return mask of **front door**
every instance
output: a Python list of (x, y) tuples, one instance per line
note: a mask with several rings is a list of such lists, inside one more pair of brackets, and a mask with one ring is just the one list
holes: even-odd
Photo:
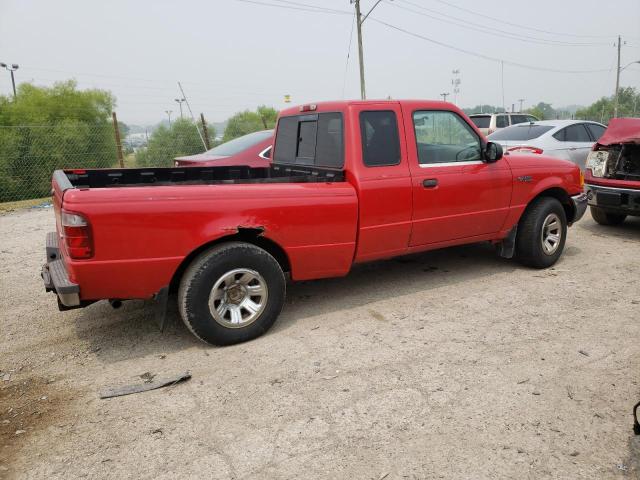
[(412, 183), (413, 206), (411, 246), (425, 245), (485, 235), (500, 231), (508, 213), (512, 189), (512, 175), (506, 160), (488, 164), (482, 161), (482, 142), (477, 133), (456, 113), (445, 110), (419, 110), (410, 112), (404, 112)]

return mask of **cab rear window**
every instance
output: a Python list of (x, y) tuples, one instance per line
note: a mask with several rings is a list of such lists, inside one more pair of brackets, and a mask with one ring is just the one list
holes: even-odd
[(285, 117), (281, 117), (278, 122), (273, 158), (275, 163), (282, 163), (334, 168), (340, 168), (344, 167), (343, 140), (343, 126), (342, 113), (331, 113), (305, 114)]

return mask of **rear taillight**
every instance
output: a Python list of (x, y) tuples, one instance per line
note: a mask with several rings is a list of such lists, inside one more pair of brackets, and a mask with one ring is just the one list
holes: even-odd
[(543, 150), (539, 148), (535, 147), (527, 146), (517, 146), (509, 148), (508, 149), (507, 151), (512, 152), (530, 153), (533, 154), (542, 154)]
[(86, 259), (93, 257), (93, 244), (91, 234), (90, 226), (86, 218), (79, 214), (63, 210), (61, 213), (61, 220), (62, 234), (68, 255), (73, 259)]

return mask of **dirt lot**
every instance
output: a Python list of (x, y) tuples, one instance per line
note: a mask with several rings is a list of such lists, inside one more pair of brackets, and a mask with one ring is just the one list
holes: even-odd
[[(269, 334), (250, 343), (224, 348), (208, 347), (192, 337), (173, 311), (168, 331), (161, 335), (154, 323), (151, 305), (131, 301), (118, 311), (103, 302), (81, 310), (58, 313), (53, 295), (45, 293), (39, 276), (46, 232), (53, 228), (53, 212), (47, 208), (0, 215), (0, 478), (272, 478), (276, 479), (533, 478), (639, 478), (640, 440), (632, 437), (630, 408), (640, 397), (640, 218), (614, 229), (597, 226), (588, 215), (570, 231), (565, 255), (554, 269), (539, 272), (496, 257), (489, 245), (461, 247), (361, 266), (347, 278), (290, 285), (284, 313)], [(160, 390), (101, 401), (97, 393), (105, 387), (136, 382), (147, 372), (161, 376), (191, 371), (191, 381)]]

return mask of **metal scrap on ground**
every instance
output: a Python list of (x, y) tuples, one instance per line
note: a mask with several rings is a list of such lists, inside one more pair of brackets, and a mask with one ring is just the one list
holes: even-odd
[(117, 387), (107, 388), (100, 393), (100, 398), (103, 399), (143, 392), (177, 384), (190, 379), (192, 375), (188, 372), (176, 376), (163, 378), (153, 381), (140, 384), (129, 385)]

